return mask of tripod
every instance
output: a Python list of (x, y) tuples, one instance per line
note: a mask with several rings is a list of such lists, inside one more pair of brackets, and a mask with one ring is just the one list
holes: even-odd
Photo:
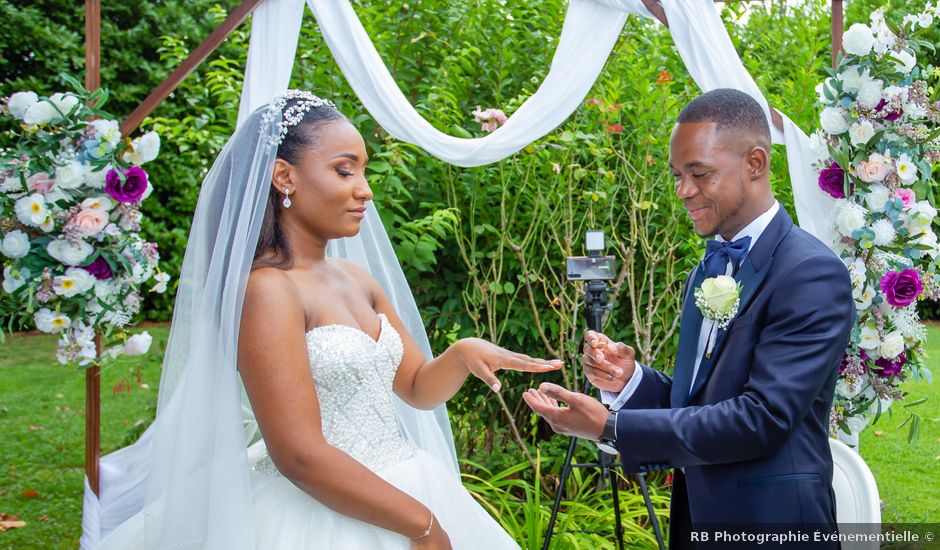
[[(566, 482), (573, 467), (599, 467), (601, 471), (601, 488), (603, 489), (606, 477), (610, 482), (615, 521), (615, 533), (618, 550), (624, 550), (622, 518), (619, 503), (619, 493), (617, 481), (615, 456), (598, 449), (599, 457), (598, 463), (571, 464), (577, 440), (577, 437), (571, 437), (561, 473), (560, 483), (551, 514), (542, 550), (549, 550), (556, 520), (564, 492)], [(586, 282), (583, 300), (585, 307), (584, 311), (588, 328), (596, 332), (600, 332), (604, 310), (610, 309), (609, 298), (609, 288), (605, 280), (590, 280)], [(643, 472), (635, 474), (644, 497), (649, 518), (654, 530), (660, 550), (666, 550), (660, 529), (651, 501)], [(591, 385), (585, 376), (582, 392), (586, 394), (590, 391)]]

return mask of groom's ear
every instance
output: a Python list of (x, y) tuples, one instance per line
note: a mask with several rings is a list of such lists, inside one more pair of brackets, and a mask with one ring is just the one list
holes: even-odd
[(752, 181), (764, 178), (768, 176), (770, 167), (769, 166), (770, 156), (767, 148), (760, 146), (755, 146), (750, 149), (746, 156), (746, 161), (749, 172), (749, 176)]
[(276, 189), (278, 193), (284, 194), (286, 189), (291, 189), (293, 192), (293, 183), (291, 180), (292, 165), (283, 159), (279, 158), (275, 160), (272, 178), (272, 184)]

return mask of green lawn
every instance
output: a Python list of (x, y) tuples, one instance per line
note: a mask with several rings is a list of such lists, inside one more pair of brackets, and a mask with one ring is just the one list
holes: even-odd
[[(54, 359), (55, 338), (48, 336), (12, 335), (0, 349), (0, 513), (18, 514), (28, 525), (0, 533), (0, 549), (75, 549), (80, 535), (84, 446), (84, 375), (75, 369), (58, 365)], [(899, 407), (894, 415), (886, 416), (862, 435), (861, 452), (874, 473), (885, 504), (884, 521), (911, 522), (940, 522), (940, 493), (937, 482), (940, 466), (940, 424), (925, 423), (919, 442), (910, 446), (906, 440), (906, 428), (896, 428), (905, 416)], [(158, 353), (149, 358), (123, 363), (103, 372), (102, 445), (105, 453), (118, 449), (148, 416), (155, 400), (160, 371), (156, 360)], [(930, 396), (931, 400), (917, 408), (926, 418), (940, 418), (940, 384), (908, 384), (905, 389), (915, 398)], [(935, 372), (940, 371), (940, 327), (932, 325), (929, 329), (928, 343)], [(154, 350), (161, 349), (168, 333), (166, 327), (149, 328), (154, 338)], [(114, 393), (113, 388), (121, 381), (129, 382), (133, 390)], [(141, 370), (143, 388), (138, 383), (136, 373), (139, 365)]]

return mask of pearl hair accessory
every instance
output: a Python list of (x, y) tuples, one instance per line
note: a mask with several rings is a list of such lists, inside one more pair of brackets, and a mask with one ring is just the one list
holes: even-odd
[[(262, 128), (264, 129), (273, 122), (277, 114), (281, 112), (281, 121), (277, 124), (278, 132), (277, 136), (271, 136), (267, 137), (268, 146), (272, 147), (280, 145), (290, 127), (297, 125), (311, 108), (318, 108), (325, 105), (335, 109), (335, 105), (331, 101), (320, 98), (308, 91), (298, 90), (289, 90), (275, 97), (262, 117)], [(285, 105), (290, 101), (296, 99), (301, 100), (284, 110)], [(285, 203), (290, 203), (289, 199), (285, 199)], [(286, 204), (285, 207), (290, 207)]]

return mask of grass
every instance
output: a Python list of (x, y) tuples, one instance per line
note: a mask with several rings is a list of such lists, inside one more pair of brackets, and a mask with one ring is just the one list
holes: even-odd
[[(56, 364), (54, 357), (55, 337), (14, 333), (0, 348), (0, 513), (17, 514), (28, 525), (0, 533), (0, 549), (75, 549), (80, 536), (84, 453), (84, 377), (81, 371)], [(940, 493), (936, 490), (940, 464), (940, 422), (924, 423), (918, 443), (907, 444), (907, 427), (897, 427), (907, 416), (897, 405), (874, 426), (862, 434), (860, 450), (879, 484), (886, 522), (940, 522)], [(102, 373), (102, 446), (103, 454), (120, 448), (151, 414), (160, 373), (156, 352), (149, 357), (126, 361)], [(540, 540), (540, 526), (545, 524), (544, 510), (532, 509), (533, 500), (546, 499), (526, 492), (535, 490), (532, 486), (514, 485), (510, 471), (481, 476), (465, 477), (465, 483), (489, 508), (503, 512), (523, 500), (513, 519), (502, 518), (508, 529), (519, 533), (524, 541)], [(940, 383), (905, 384), (911, 400), (924, 396), (931, 398), (917, 409), (924, 418), (940, 418)], [(940, 374), (940, 325), (929, 326), (928, 347), (934, 372)], [(572, 509), (569, 519), (579, 524), (603, 524), (609, 529), (607, 516), (593, 522), (590, 507)], [(646, 513), (636, 495), (623, 495), (625, 514), (638, 514), (634, 520), (639, 524)], [(168, 332), (166, 325), (147, 328), (154, 337), (154, 350), (162, 349)], [(112, 389), (123, 380), (134, 389), (112, 393)], [(645, 547), (648, 535), (636, 533)], [(600, 543), (589, 537), (586, 548)]]
[[(902, 389), (909, 393), (905, 401), (913, 402), (923, 397), (928, 397), (927, 402), (912, 408), (925, 419), (933, 419), (938, 421), (923, 423), (918, 440), (912, 444), (907, 442), (908, 426), (899, 426), (908, 418), (908, 413), (902, 407), (895, 405), (872, 426), (868, 428), (861, 434), (859, 448), (861, 455), (869, 466), (878, 484), (880, 496), (883, 503), (882, 517), (884, 522), (913, 523), (921, 522), (940, 523), (940, 423), (940, 379), (935, 379), (934, 383), (922, 382), (905, 384)], [(930, 366), (935, 378), (940, 374), (940, 324), (932, 324), (928, 329), (927, 347)]]

